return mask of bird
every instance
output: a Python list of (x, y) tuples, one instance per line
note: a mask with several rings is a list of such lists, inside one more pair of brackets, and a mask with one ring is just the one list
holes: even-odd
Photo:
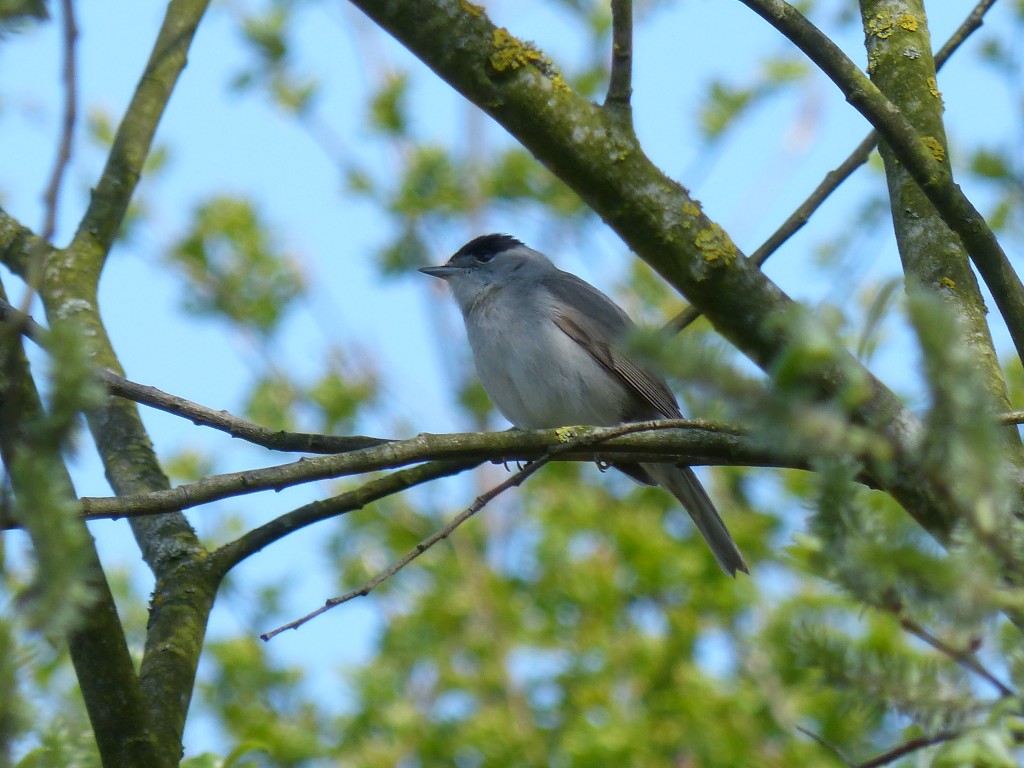
[[(614, 301), (586, 281), (555, 266), (549, 258), (510, 235), (494, 233), (478, 236), (461, 247), (444, 265), (421, 267), (420, 272), (445, 281), (461, 311), (479, 380), (497, 409), (517, 429), (543, 429), (577, 425), (610, 426), (643, 420), (683, 418), (676, 399), (664, 380), (630, 357), (622, 346), (636, 325)], [(681, 502), (725, 574), (749, 573), (746, 563), (709, 496), (690, 467), (675, 463), (616, 463), (612, 465), (643, 484), (663, 486)]]

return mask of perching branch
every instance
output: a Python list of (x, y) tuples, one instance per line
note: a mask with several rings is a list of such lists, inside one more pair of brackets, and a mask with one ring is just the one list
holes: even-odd
[(632, 42), (633, 32), (632, 28), (633, 16), (632, 0), (611, 0), (612, 26), (612, 49), (610, 79), (604, 106), (618, 109), (629, 113), (632, 88)]
[(45, 218), (40, 237), (47, 241), (52, 241), (55, 232), (59, 193), (66, 169), (70, 161), (74, 129), (77, 112), (77, 69), (76, 47), (78, 32), (75, 16), (73, 0), (62, 0), (64, 42), (63, 53), (64, 107), (61, 133), (56, 161), (44, 196)]
[(226, 498), (266, 490), (277, 490), (309, 482), (439, 460), (465, 462), (530, 460), (565, 442), (567, 436), (585, 435), (589, 443), (602, 443), (599, 457), (593, 450), (561, 451), (560, 458), (588, 461), (627, 457), (633, 461), (679, 461), (696, 465), (710, 463), (726, 465), (807, 467), (799, 457), (787, 457), (729, 427), (708, 422), (685, 420), (639, 422), (611, 428), (573, 427), (546, 430), (438, 435), (422, 434), (407, 440), (393, 442), (341, 454), (311, 457), (272, 467), (210, 476), (172, 489), (114, 497), (83, 497), (80, 501), (85, 519), (132, 518), (182, 510)]
[(1006, 323), (1019, 357), (1024, 361), (1024, 286), (988, 224), (937, 159), (932, 148), (920, 137), (906, 118), (844, 53), (838, 46), (785, 0), (740, 0), (802, 50), (841, 90), (849, 103), (871, 123), (920, 187), (946, 223), (960, 238), (993, 295)]
[(420, 542), (401, 558), (360, 587), (344, 595), (327, 600), (323, 606), (301, 618), (262, 635), (261, 639), (267, 641), (283, 631), (294, 629), (332, 608), (368, 593), (401, 570), (428, 549), (449, 536), (463, 523), (478, 512), (489, 502), (506, 490), (519, 485), (543, 466), (560, 455), (649, 429), (651, 424), (631, 423), (602, 430), (600, 434), (593, 431), (574, 435), (560, 444), (552, 446), (542, 455), (519, 470), (504, 481), (476, 498), (472, 504), (452, 519), (449, 523)]
[[(873, 129), (837, 168), (829, 172), (818, 186), (759, 248), (751, 254), (750, 261), (760, 267), (791, 237), (803, 227), (817, 210), (849, 176), (866, 162), (877, 145), (878, 135)], [(991, 8), (996, 0), (981, 0), (935, 55), (936, 68), (940, 69), (971, 34), (981, 27), (985, 13)], [(680, 332), (700, 317), (700, 313), (691, 304), (666, 323), (663, 330), (671, 334)]]

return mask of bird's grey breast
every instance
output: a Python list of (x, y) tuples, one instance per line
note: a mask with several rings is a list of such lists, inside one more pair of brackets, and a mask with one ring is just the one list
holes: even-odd
[(554, 321), (556, 299), (537, 281), (513, 280), (489, 291), (487, 299), (467, 308), (465, 320), (477, 372), (482, 384), (497, 408), (510, 422), (521, 428), (542, 428), (578, 424), (610, 425), (620, 422), (630, 393), (578, 343), (563, 332)]

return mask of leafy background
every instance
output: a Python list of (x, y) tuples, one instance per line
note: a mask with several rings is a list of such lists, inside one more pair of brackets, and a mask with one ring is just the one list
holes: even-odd
[[(725, 469), (704, 474), (753, 568), (753, 579), (726, 580), (667, 497), (587, 467), (551, 466), (375, 593), (263, 646), (257, 635), (362, 582), (503, 476), (501, 467), (450, 480), (290, 537), (237, 568), (218, 598), (185, 742), (192, 765), (350, 765), (836, 765), (838, 758), (794, 729), (802, 725), (851, 755), (867, 756), (897, 741), (977, 719), (976, 703), (992, 701), (992, 688), (912, 637), (878, 598), (889, 579), (908, 588), (922, 614), (955, 643), (975, 643), (1000, 676), (1019, 682), (1018, 653), (983, 592), (970, 551), (943, 559), (880, 494), (848, 491), (843, 467), (827, 467), (820, 481), (796, 472)], [(484, 231), (510, 231), (616, 297), (639, 319), (658, 325), (683, 306), (561, 183), (357, 12), (340, 3), (239, 1), (216, 4), (200, 31), (120, 242), (101, 282), (101, 305), (129, 377), (276, 428), (392, 435), (504, 427), (473, 379), (460, 322), (446, 297), (412, 269), (442, 260), (469, 237)], [(743, 248), (751, 252), (867, 130), (826, 80), (740, 4), (699, 1), (638, 3), (634, 106), (639, 137), (656, 164), (686, 185)], [(842, 188), (765, 269), (789, 293), (814, 305), (888, 384), (922, 409), (929, 403), (917, 349), (933, 322), (907, 322), (878, 158)], [(1024, 4), (1005, 2), (940, 76), (956, 173), (1012, 252), (1020, 248), (1024, 125), (1019, 56)], [(54, 241), (70, 239), (161, 18), (160, 8), (79, 4), (81, 113)], [(30, 225), (42, 220), (41, 194), (52, 162), (61, 106), (58, 22), (24, 21), (0, 40), (0, 125), (7, 149), (0, 193), (5, 209)], [(30, 765), (94, 764), (88, 729), (64, 655), (18, 622), (3, 621), (0, 676), (18, 681), (10, 722), (14, 757)], [(604, 4), (580, 2), (487, 3), (490, 16), (550, 54), (573, 86), (603, 96), (610, 19)], [(143, 411), (161, 457), (177, 482), (275, 461), (273, 456), (156, 412)], [(692, 360), (738, 382), (758, 375), (699, 323), (665, 362), (692, 415), (735, 414), (736, 397)], [(150, 583), (123, 525), (104, 521), (93, 526), (105, 564), (114, 570), (121, 613), (140, 644)], [(189, 514), (205, 541), (214, 542), (335, 487), (213, 504)], [(813, 18), (859, 62), (865, 58), (858, 15), (848, 2), (808, 2)], [(109, 493), (91, 445), (80, 439), (72, 467), (79, 495)], [(4, 538), (4, 595), (13, 596), (31, 576), (24, 540)], [(974, 4), (934, 1), (929, 8), (933, 40), (942, 41)], [(1005, 750), (1007, 711), (986, 707), (988, 750)], [(839, 524), (859, 533), (843, 552), (827, 546)], [(837, 519), (810, 515), (822, 498)]]

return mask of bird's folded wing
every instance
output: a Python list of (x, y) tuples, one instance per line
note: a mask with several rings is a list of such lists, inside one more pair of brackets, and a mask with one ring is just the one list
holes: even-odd
[[(554, 312), (554, 323), (607, 370), (617, 377), (661, 415), (666, 418), (681, 418), (681, 413), (673, 395), (664, 383), (642, 368), (604, 339), (618, 337), (632, 325), (627, 319), (616, 318), (619, 322), (619, 328), (592, 328), (594, 320), (565, 303)], [(610, 303), (606, 297), (598, 293), (601, 298)]]

